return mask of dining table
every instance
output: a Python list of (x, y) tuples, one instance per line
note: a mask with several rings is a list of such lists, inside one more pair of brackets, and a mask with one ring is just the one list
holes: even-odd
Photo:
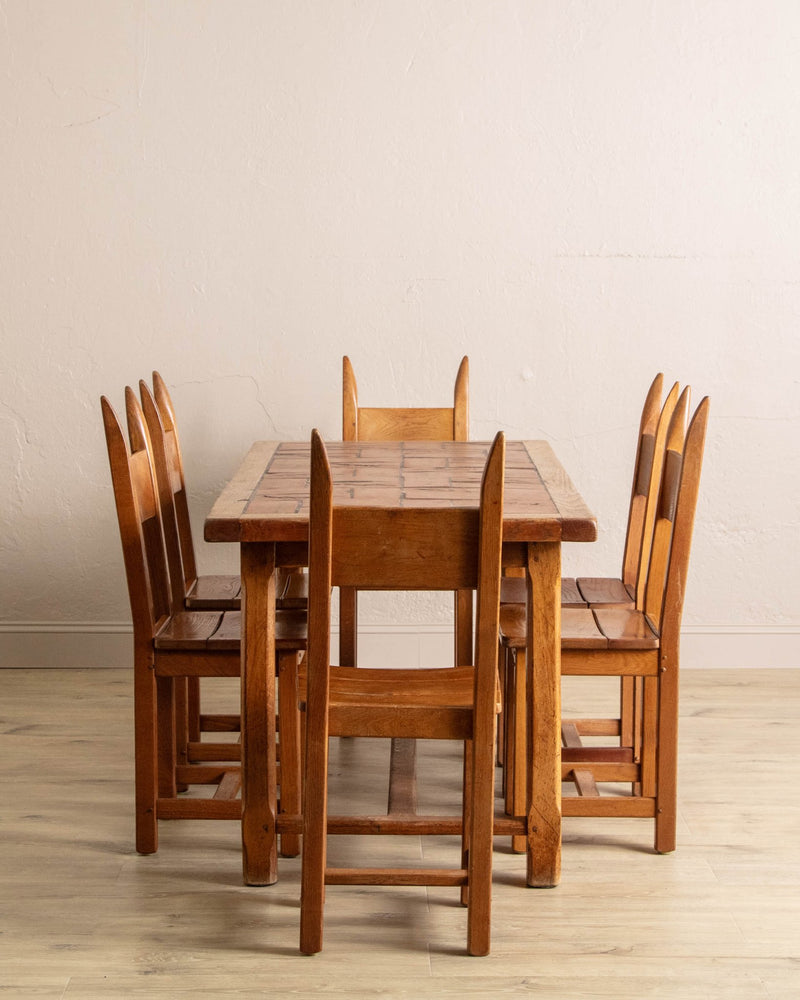
[[(241, 769), (243, 874), (246, 885), (271, 885), (278, 880), (278, 835), (293, 824), (297, 833), (299, 819), (278, 813), (274, 627), (276, 586), (280, 568), (308, 565), (310, 442), (255, 441), (214, 504), (204, 524), (205, 541), (239, 543), (242, 586)], [(561, 543), (596, 540), (597, 522), (547, 441), (507, 439), (504, 493), (502, 558), (504, 571), (524, 575), (527, 581), (529, 758), (526, 816), (495, 818), (495, 835), (525, 834), (527, 849), (527, 885), (546, 888), (559, 884), (561, 864), (561, 736), (560, 683)], [(490, 442), (415, 442), (333, 441), (326, 443), (333, 478), (334, 504), (389, 508), (428, 507), (478, 508), (482, 475)]]

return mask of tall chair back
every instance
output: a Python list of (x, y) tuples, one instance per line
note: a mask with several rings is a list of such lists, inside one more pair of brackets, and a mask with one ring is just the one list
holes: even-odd
[(631, 494), (621, 577), (626, 590), (633, 596), (635, 605), (640, 606), (643, 598), (654, 528), (656, 505), (665, 450), (665, 439), (679, 395), (679, 384), (675, 382), (660, 406), (662, 376), (658, 375), (651, 386), (642, 413)]
[(197, 581), (197, 569), (183, 463), (174, 408), (166, 383), (157, 371), (152, 371), (153, 389), (152, 394), (144, 381), (139, 384), (143, 408), (152, 439), (156, 445), (157, 474), (160, 488), (163, 495), (162, 503), (171, 507), (171, 514), (165, 524), (165, 536), (167, 543), (170, 571), (177, 584), (182, 584), (184, 594), (190, 594)]
[(468, 402), (469, 363), (465, 355), (459, 366), (454, 389), (453, 407), (363, 407), (359, 405), (356, 378), (349, 358), (345, 356), (343, 360), (343, 440), (468, 440), (469, 426)]
[(147, 428), (132, 390), (127, 386), (125, 394), (129, 439), (125, 434), (107, 397), (101, 397), (101, 404), (131, 607), (135, 642), (149, 644), (160, 625), (172, 613), (172, 598), (164, 543), (158, 492)]
[[(343, 356), (343, 440), (399, 441), (444, 440), (467, 441), (469, 425), (468, 404), (469, 362), (466, 356), (462, 358), (456, 377), (452, 407), (363, 407), (359, 405), (356, 379), (349, 357)], [(358, 610), (357, 589), (349, 586), (340, 588), (340, 615), (339, 662), (344, 665), (357, 665), (357, 626)], [(455, 614), (457, 625), (455, 637), (455, 663), (469, 663), (472, 657), (472, 594), (469, 590), (455, 593)]]

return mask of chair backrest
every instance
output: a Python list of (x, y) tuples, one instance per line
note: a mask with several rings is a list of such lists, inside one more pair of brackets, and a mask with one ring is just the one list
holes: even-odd
[[(152, 391), (142, 379), (139, 384), (141, 406), (148, 432), (155, 471), (170, 581), (172, 587), (174, 604), (180, 608), (196, 577), (193, 546), (189, 521), (188, 505), (177, 435), (174, 430), (174, 415), (170, 405), (159, 407)], [(167, 431), (164, 418), (173, 428)]]
[(664, 457), (667, 432), (679, 397), (679, 384), (675, 383), (660, 406), (663, 376), (659, 373), (654, 380), (647, 395), (641, 419), (622, 569), (622, 580), (634, 595), (637, 607), (641, 607), (644, 596), (657, 507), (657, 501)]
[(462, 360), (456, 377), (453, 407), (391, 408), (359, 407), (356, 381), (349, 357), (343, 356), (343, 440), (468, 440), (469, 423), (468, 412), (468, 397), (469, 363), (466, 355)]
[[(142, 387), (146, 387), (145, 383), (140, 382), (143, 406), (153, 442), (159, 486), (164, 492), (164, 501), (169, 500), (168, 493), (172, 495), (173, 523), (165, 523), (165, 534), (168, 550), (170, 572), (177, 582), (182, 581), (184, 595), (190, 591), (197, 579), (197, 568), (190, 519), (187, 491), (174, 407), (165, 382), (157, 371), (153, 371), (152, 408), (146, 401)], [(156, 412), (161, 426), (160, 430), (154, 417)]]
[(139, 402), (129, 386), (125, 391), (128, 430), (127, 438), (107, 397), (101, 397), (101, 405), (133, 621), (134, 641), (149, 643), (161, 625), (172, 613), (172, 602), (155, 473), (147, 428)]
[(673, 413), (668, 430), (656, 512), (652, 548), (649, 562), (643, 610), (660, 633), (662, 649), (678, 642), (688, 565), (709, 411), (709, 400), (706, 396), (697, 407), (687, 427), (687, 418), (689, 391), (688, 387), (683, 390)]
[(309, 672), (328, 665), (331, 590), (333, 586), (355, 587), (361, 590), (478, 590), (476, 659), (496, 666), (505, 450), (505, 437), (498, 433), (491, 448), (482, 480), (480, 509), (448, 508), (385, 510), (380, 508), (333, 506), (331, 470), (325, 446), (317, 431), (312, 432), (309, 549)]

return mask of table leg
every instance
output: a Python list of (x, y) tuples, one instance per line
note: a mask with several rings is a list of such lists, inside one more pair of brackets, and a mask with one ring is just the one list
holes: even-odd
[(277, 882), (277, 808), (275, 662), (275, 545), (267, 543), (242, 543), (241, 548), (242, 609), (242, 696), (241, 700), (242, 838), (244, 883), (250, 885), (268, 885)]
[(561, 697), (560, 691), (561, 575), (560, 542), (528, 544), (527, 570), (528, 588), (528, 761), (528, 824), (527, 885), (534, 887), (551, 887), (559, 884), (561, 861)]

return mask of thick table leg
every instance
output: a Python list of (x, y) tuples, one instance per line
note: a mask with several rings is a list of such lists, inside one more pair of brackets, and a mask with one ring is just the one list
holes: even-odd
[(560, 882), (561, 852), (561, 706), (560, 683), (561, 607), (560, 579), (561, 575), (560, 543), (540, 542), (528, 546), (528, 703), (528, 828), (527, 883), (533, 887), (552, 887)]
[(242, 778), (242, 838), (244, 883), (251, 885), (268, 885), (277, 882), (277, 847), (276, 824), (277, 810), (275, 662), (275, 545), (266, 543), (242, 543), (241, 548), (242, 609), (242, 698), (241, 702)]

